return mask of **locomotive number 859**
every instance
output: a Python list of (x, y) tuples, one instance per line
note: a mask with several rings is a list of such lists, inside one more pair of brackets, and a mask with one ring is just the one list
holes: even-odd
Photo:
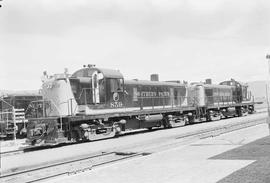
[(144, 128), (162, 127), (169, 128), (177, 126), (183, 126), (192, 123), (215, 120), (231, 116), (240, 116), (254, 111), (254, 102), (251, 101), (251, 95), (247, 90), (247, 85), (241, 83), (234, 80), (225, 81), (217, 85), (211, 84), (210, 80), (206, 83), (196, 83), (189, 85), (174, 81), (163, 82), (156, 79), (151, 81), (133, 80), (125, 80), (122, 74), (118, 70), (103, 69), (90, 66), (81, 69), (70, 75), (66, 73), (52, 76), (43, 75), (43, 86), (42, 91), (44, 101), (51, 103), (46, 109), (45, 116), (41, 118), (37, 118), (29, 119), (27, 134), (29, 143), (34, 144), (57, 144), (63, 142), (69, 142), (85, 140), (93, 140), (112, 137), (127, 131)]

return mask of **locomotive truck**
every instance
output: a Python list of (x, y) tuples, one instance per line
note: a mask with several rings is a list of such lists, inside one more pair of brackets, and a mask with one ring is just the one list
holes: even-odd
[(152, 77), (152, 81), (136, 80), (125, 80), (122, 74), (117, 70), (106, 69), (98, 68), (92, 65), (88, 65), (81, 69), (70, 75), (66, 73), (49, 76), (45, 72), (43, 78), (42, 92), (44, 101), (48, 104), (45, 110), (43, 117), (30, 119), (27, 128), (27, 134), (28, 142), (34, 145), (42, 145), (47, 144), (52, 145), (67, 142), (75, 142), (87, 140), (95, 140), (113, 137), (128, 131), (145, 128), (150, 130), (156, 127), (161, 127), (168, 128), (206, 121), (216, 120), (229, 117), (240, 116), (254, 111), (254, 103), (251, 99), (251, 93), (247, 91), (248, 86), (232, 79), (221, 83), (217, 85), (212, 84), (210, 79), (205, 83), (201, 83), (184, 84), (178, 81), (158, 81), (157, 77)]

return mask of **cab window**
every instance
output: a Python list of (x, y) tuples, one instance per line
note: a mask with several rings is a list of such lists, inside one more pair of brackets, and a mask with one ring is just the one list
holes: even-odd
[(122, 92), (123, 90), (123, 79), (114, 79), (110, 78), (109, 81), (111, 92)]

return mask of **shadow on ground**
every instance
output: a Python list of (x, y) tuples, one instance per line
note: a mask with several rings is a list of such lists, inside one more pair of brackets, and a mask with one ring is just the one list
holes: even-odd
[(270, 136), (268, 136), (250, 143), (240, 147), (231, 150), (216, 156), (210, 158), (210, 159), (214, 159), (235, 160), (255, 160), (255, 162), (246, 167), (239, 170), (233, 173), (219, 181), (218, 183), (238, 183), (242, 182), (247, 183), (270, 183)]

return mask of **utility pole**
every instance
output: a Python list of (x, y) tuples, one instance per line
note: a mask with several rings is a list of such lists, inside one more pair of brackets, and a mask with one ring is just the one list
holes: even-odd
[(269, 90), (267, 89), (269, 89), (268, 82), (269, 84), (270, 72), (270, 54), (267, 54), (266, 57), (268, 64), (268, 77), (266, 87), (266, 94), (267, 104), (267, 108), (268, 114), (267, 121), (269, 132), (270, 135), (270, 112), (269, 99), (268, 94)]

